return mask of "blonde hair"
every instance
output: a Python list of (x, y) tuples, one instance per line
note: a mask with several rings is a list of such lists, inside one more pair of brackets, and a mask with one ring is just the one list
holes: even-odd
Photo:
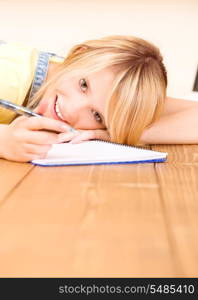
[(91, 73), (96, 72), (108, 67), (115, 69), (115, 73), (111, 91), (109, 91), (109, 96), (106, 102), (105, 119), (107, 129), (110, 135), (111, 141), (131, 145), (136, 145), (145, 129), (158, 119), (163, 109), (164, 100), (166, 96), (167, 78), (166, 70), (159, 49), (151, 43), (139, 38), (130, 36), (109, 36), (100, 39), (87, 41), (84, 43), (74, 46), (69, 52), (63, 63), (59, 65), (56, 73), (49, 82), (48, 80), (33, 97), (30, 107), (34, 107), (38, 104), (46, 90), (53, 87), (55, 83), (62, 75), (75, 76), (81, 71), (85, 77)]

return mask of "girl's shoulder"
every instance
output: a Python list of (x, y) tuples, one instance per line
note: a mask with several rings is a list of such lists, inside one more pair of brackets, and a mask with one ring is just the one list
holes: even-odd
[(39, 51), (35, 48), (31, 46), (24, 43), (0, 41), (0, 57), (1, 61), (4, 60), (15, 62), (15, 63), (20, 62), (20, 63), (28, 59), (35, 60), (36, 60)]
[[(0, 41), (0, 94), (0, 98), (13, 102), (17, 104), (22, 104), (29, 89), (34, 76), (34, 73), (38, 57), (39, 52), (37, 49), (22, 43)], [(11, 119), (12, 112), (7, 112), (5, 117), (5, 110), (4, 112), (0, 110), (0, 120), (2, 123), (2, 117), (6, 123), (8, 121)]]

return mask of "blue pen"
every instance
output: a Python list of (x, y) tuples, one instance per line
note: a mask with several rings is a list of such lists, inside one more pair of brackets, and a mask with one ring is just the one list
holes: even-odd
[[(4, 107), (5, 108), (15, 112), (16, 113), (21, 115), (25, 115), (30, 117), (32, 116), (41, 117), (43, 116), (34, 112), (28, 108), (12, 103), (12, 102), (0, 99), (0, 106)], [(72, 132), (76, 132), (76, 130), (70, 126), (68, 124), (69, 131)], [(54, 132), (56, 131), (49, 130), (43, 130), (45, 131)]]

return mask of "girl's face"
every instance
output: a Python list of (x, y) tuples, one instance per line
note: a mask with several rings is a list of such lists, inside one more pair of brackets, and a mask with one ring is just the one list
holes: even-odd
[(57, 81), (53, 89), (49, 91), (47, 90), (40, 102), (37, 108), (37, 112), (47, 117), (63, 121), (77, 129), (104, 129), (106, 128), (104, 119), (105, 103), (112, 85), (114, 77), (113, 71), (107, 68), (90, 75), (86, 78), (80, 75), (74, 78), (69, 78), (64, 75)]

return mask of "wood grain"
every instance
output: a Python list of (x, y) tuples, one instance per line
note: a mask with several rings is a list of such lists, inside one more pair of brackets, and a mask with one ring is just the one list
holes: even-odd
[[(164, 223), (156, 179), (154, 172), (153, 164), (142, 164), (138, 165), (62, 167), (48, 168), (36, 167), (11, 194), (7, 199), (0, 211), (0, 218), (1, 228), (5, 233), (1, 245), (5, 245), (14, 240), (14, 244), (10, 245), (9, 251), (1, 255), (1, 275), (24, 276), (80, 276), (145, 276), (161, 274), (160, 262), (163, 262), (164, 274), (174, 274), (174, 263), (172, 259)], [(6, 261), (11, 261), (8, 267)], [(16, 252), (16, 248), (21, 250)]]
[(155, 150), (166, 151), (170, 154), (166, 163), (154, 163), (126, 165), (73, 166), (67, 167), (43, 167), (0, 161), (2, 187), (0, 194), (1, 199), (0, 212), (0, 276), (13, 277), (124, 277), (166, 277), (197, 276), (197, 210), (197, 170), (198, 146), (169, 146), (158, 145), (151, 147)]
[(181, 271), (177, 276), (192, 277), (198, 277), (198, 244), (197, 240), (198, 230), (198, 153), (198, 145), (186, 145), (184, 146), (176, 145), (174, 146), (156, 146), (152, 148), (156, 150), (167, 151), (170, 153), (169, 158), (169, 162), (165, 164), (157, 164), (155, 166), (159, 184), (160, 186), (160, 190), (166, 222), (167, 230), (171, 247), (175, 257), (175, 260), (180, 267)]
[(23, 180), (33, 168), (33, 165), (26, 163), (22, 163), (12, 162), (1, 159), (0, 160), (0, 208), (7, 195), (9, 195), (14, 190), (16, 186), (20, 184)]

